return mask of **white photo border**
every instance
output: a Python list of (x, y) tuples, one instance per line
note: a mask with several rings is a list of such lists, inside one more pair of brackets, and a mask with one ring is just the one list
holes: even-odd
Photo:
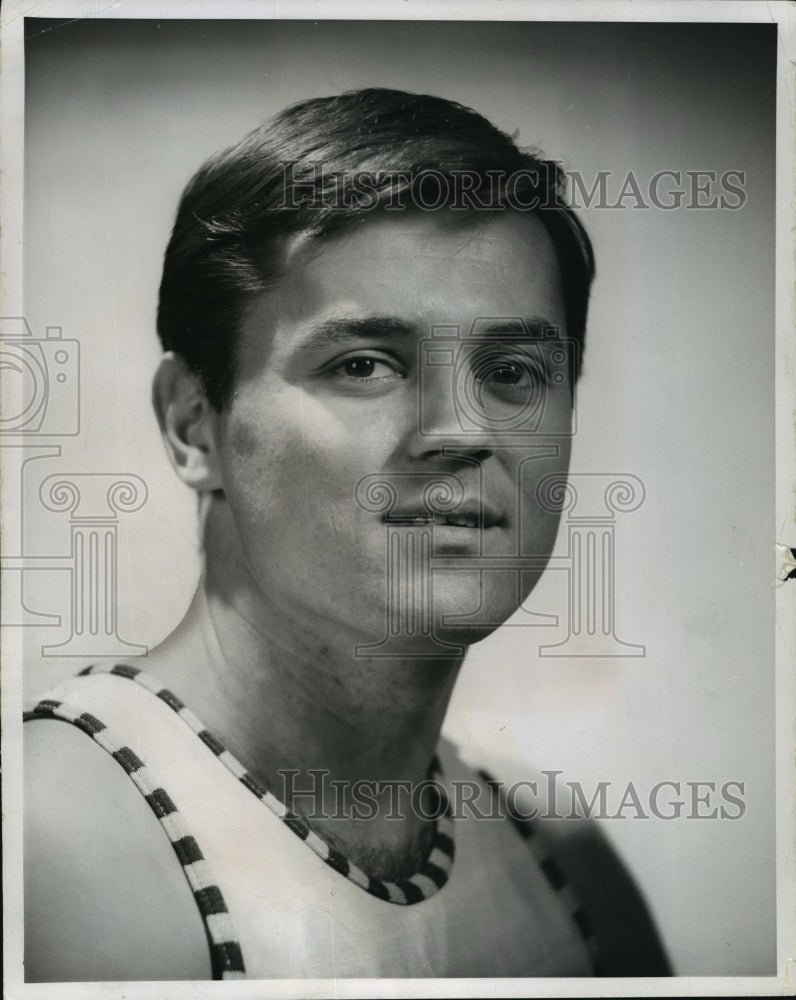
[[(353, 0), (282, 0), (119, 0), (109, 3), (86, 0), (6, 0), (2, 10), (2, 85), (0, 95), (2, 118), (2, 186), (0, 190), (2, 315), (23, 315), (22, 267), (24, 119), (24, 17), (40, 18), (313, 19), (601, 21), (777, 22), (779, 35), (777, 90), (776, 319), (776, 538), (771, 539), (773, 579), (781, 568), (774, 544), (796, 547), (794, 496), (796, 477), (793, 418), (796, 389), (796, 343), (793, 334), (794, 243), (794, 56), (796, 52), (796, 8), (791, 4), (689, 0), (592, 0), (584, 3), (543, 1), (531, 6), (519, 0), (490, 4), (477, 0), (450, 3), (427, 0), (383, 0), (374, 19), (373, 5)], [(5, 993), (12, 1000), (130, 997), (205, 998), (339, 996), (359, 997), (446, 996), (726, 996), (786, 994), (796, 992), (796, 865), (792, 832), (796, 826), (793, 748), (796, 701), (796, 605), (796, 579), (774, 589), (776, 605), (777, 901), (777, 976), (765, 977), (691, 977), (590, 980), (326, 980), (166, 983), (80, 983), (24, 984), (22, 962), (22, 791), (20, 762), (22, 693), (19, 631), (2, 630), (2, 734), (5, 768), (3, 787), (3, 844)], [(11, 496), (3, 496), (3, 517), (11, 522), (20, 515)]]

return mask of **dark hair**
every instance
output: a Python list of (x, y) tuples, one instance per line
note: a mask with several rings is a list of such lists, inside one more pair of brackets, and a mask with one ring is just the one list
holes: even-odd
[(238, 144), (212, 157), (186, 186), (165, 256), (158, 311), (158, 333), (164, 349), (178, 352), (201, 378), (210, 403), (219, 410), (228, 405), (235, 378), (236, 335), (248, 301), (278, 280), (287, 239), (300, 231), (318, 237), (333, 233), (373, 210), (387, 211), (404, 208), (499, 211), (509, 209), (533, 212), (543, 223), (553, 241), (562, 284), (568, 335), (583, 343), (589, 292), (594, 273), (593, 251), (586, 232), (564, 200), (565, 178), (559, 164), (517, 147), (514, 140), (471, 109), (446, 99), (385, 89), (368, 89), (296, 103), (242, 139)]

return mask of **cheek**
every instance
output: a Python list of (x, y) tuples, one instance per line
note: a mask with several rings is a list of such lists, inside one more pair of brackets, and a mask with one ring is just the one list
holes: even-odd
[(545, 444), (556, 448), (555, 454), (525, 461), (516, 469), (514, 482), (519, 484), (518, 494), (520, 499), (520, 542), (523, 553), (537, 555), (548, 554), (555, 540), (561, 517), (560, 501), (569, 466), (571, 439), (566, 436), (542, 439)]
[(334, 413), (320, 400), (295, 390), (278, 395), (271, 393), (266, 407), (261, 400), (240, 401), (229, 418), (221, 448), (223, 485), (236, 513), (257, 519), (259, 526), (279, 522), (286, 528), (303, 520), (309, 525), (335, 521), (338, 525), (348, 509), (355, 514), (355, 488), (360, 478), (383, 467), (384, 453), (389, 447), (386, 434), (376, 433), (372, 421), (364, 434), (365, 421), (358, 413)]

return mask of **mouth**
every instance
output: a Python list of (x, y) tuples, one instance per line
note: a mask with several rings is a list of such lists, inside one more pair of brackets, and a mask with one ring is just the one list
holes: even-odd
[(467, 530), (484, 530), (505, 526), (505, 517), (488, 508), (474, 507), (469, 506), (447, 514), (422, 512), (409, 510), (393, 511), (382, 518), (383, 523), (392, 525), (411, 526), (431, 525), (457, 528)]

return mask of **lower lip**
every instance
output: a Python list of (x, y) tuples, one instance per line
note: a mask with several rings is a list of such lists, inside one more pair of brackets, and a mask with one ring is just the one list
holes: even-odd
[(432, 536), (433, 544), (433, 549), (436, 553), (445, 547), (452, 546), (473, 548), (480, 546), (483, 540), (497, 532), (499, 526), (472, 527), (449, 524), (434, 524)]
[(443, 524), (433, 524), (433, 533), (435, 537), (451, 535), (452, 536), (479, 536), (489, 529), (485, 527), (443, 523)]

